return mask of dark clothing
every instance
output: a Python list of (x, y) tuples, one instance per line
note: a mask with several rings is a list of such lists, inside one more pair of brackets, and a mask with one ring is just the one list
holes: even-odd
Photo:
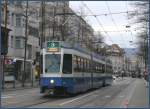
[(147, 82), (148, 80), (148, 74), (145, 70), (144, 72), (144, 78)]

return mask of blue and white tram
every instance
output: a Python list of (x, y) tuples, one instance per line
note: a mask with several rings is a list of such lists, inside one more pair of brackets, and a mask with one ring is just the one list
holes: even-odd
[(42, 51), (42, 55), (43, 65), (42, 72), (40, 80), (41, 93), (50, 94), (64, 94), (66, 93), (73, 94), (86, 91), (89, 89), (93, 88), (97, 88), (103, 85), (107, 84), (111, 84), (112, 80), (112, 69), (111, 64), (106, 64), (104, 63), (106, 62), (99, 58), (95, 55), (89, 52), (78, 47), (71, 47), (65, 46), (62, 44), (57, 52), (52, 51), (48, 51), (48, 49), (43, 49)]

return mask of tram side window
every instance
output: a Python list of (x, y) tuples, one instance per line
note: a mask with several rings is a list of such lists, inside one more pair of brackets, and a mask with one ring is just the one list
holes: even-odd
[(93, 60), (92, 65), (92, 70), (91, 68), (92, 72), (95, 72), (95, 66), (96, 68), (95, 63)]
[(107, 65), (106, 69), (107, 67), (106, 72), (107, 73), (111, 73), (111, 70), (109, 65)]
[(106, 72), (104, 73), (108, 73), (108, 65), (106, 65)]
[(83, 72), (86, 72), (86, 60), (87, 59), (83, 58)]
[(66, 74), (71, 74), (72, 72), (72, 55), (70, 54), (64, 54), (63, 59), (63, 73)]
[(93, 72), (93, 63), (90, 59), (90, 63), (89, 70), (91, 72)]
[(99, 64), (99, 69), (100, 73), (103, 73), (102, 68), (102, 64)]
[(80, 72), (81, 70), (81, 59), (78, 55), (77, 57), (77, 61), (78, 63), (77, 64), (78, 68), (77, 72)]
[(105, 65), (103, 63), (102, 68), (102, 73), (105, 73)]
[(85, 62), (84, 66), (85, 72), (89, 72), (87, 70), (87, 59), (85, 59), (84, 62)]
[(89, 66), (90, 68), (89, 61), (87, 58), (87, 68), (86, 68), (88, 73), (89, 71), (90, 73), (90, 69)]
[(99, 70), (99, 63), (96, 63), (96, 72), (99, 73), (100, 73)]
[(73, 67), (75, 72), (79, 71), (78, 70), (78, 62), (77, 58), (78, 60), (77, 56), (73, 56)]
[(98, 63), (94, 62), (94, 72), (97, 73), (97, 64)]
[(83, 58), (81, 58), (81, 72), (83, 72), (83, 67), (84, 65)]

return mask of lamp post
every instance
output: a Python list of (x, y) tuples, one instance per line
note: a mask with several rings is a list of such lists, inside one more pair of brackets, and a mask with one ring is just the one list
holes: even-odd
[[(2, 67), (2, 59), (1, 52), (2, 54), (1, 47), (2, 45), (1, 44), (2, 40), (1, 42), (1, 36), (0, 39), (0, 92), (2, 88), (3, 76), (2, 72), (3, 74)], [(0, 27), (0, 33), (2, 31)], [(0, 102), (0, 106), (1, 108), (1, 104)], [(1, 5), (0, 7), (1, 9)], [(0, 19), (1, 21), (1, 17)]]
[[(6, 53), (5, 55), (5, 50), (8, 46), (7, 43), (3, 45), (4, 47), (3, 61), (1, 62), (3, 62), (2, 65), (2, 73), (3, 71), (2, 76), (2, 89), (4, 89), (5, 79), (5, 72), (4, 74), (5, 70), (5, 57)], [(4, 22), (4, 27), (5, 25), (4, 32), (4, 36), (3, 36), (5, 40), (5, 43), (8, 39), (7, 38), (7, 16), (8, 18), (7, 13), (7, 0), (5, 0), (5, 2), (4, 6), (5, 4), (4, 9), (5, 13)], [(6, 47), (6, 48), (5, 49), (5, 47)], [(1, 54), (0, 53), (0, 55), (1, 55)]]
[(26, 19), (25, 30), (25, 45), (24, 58), (24, 68), (23, 66), (24, 70), (23, 68), (22, 82), (22, 86), (23, 88), (25, 84), (26, 74), (26, 57), (27, 45), (27, 41), (28, 35), (27, 37), (28, 33), (27, 35), (28, 29), (27, 31), (28, 27), (27, 28), (28, 24), (28, 14), (27, 16), (28, 12), (28, 0), (26, 2), (26, 16), (25, 14)]

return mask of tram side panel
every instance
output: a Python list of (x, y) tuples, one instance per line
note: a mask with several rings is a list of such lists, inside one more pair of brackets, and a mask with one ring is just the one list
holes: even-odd
[(89, 62), (88, 60), (80, 56), (78, 56), (74, 55), (73, 58), (73, 70), (74, 84), (74, 89), (76, 93), (81, 92), (83, 92), (89, 89), (90, 89), (91, 74), (86, 71), (90, 70), (86, 67), (90, 65), (88, 64)]
[(113, 81), (112, 75), (113, 71), (112, 70), (112, 66), (111, 65), (107, 65), (106, 70), (106, 78), (105, 76), (106, 79), (105, 80), (107, 85), (111, 85)]

